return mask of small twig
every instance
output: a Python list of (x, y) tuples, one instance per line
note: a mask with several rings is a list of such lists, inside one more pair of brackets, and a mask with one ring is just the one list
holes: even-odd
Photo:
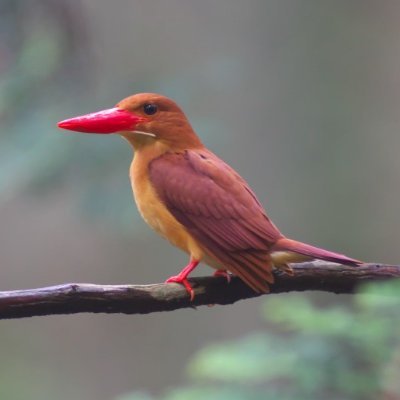
[[(230, 304), (242, 299), (250, 298), (259, 296), (237, 278), (232, 278), (231, 283), (227, 283), (225, 278), (207, 277), (190, 279), (195, 289), (195, 300), (191, 302), (188, 295), (183, 287), (177, 284), (125, 285), (101, 285), (78, 283), (73, 283), (41, 288), (0, 292), (0, 319), (29, 317), (42, 315), (71, 314), (86, 312), (105, 313), (145, 314), (160, 311), (169, 311), (211, 304)], [(384, 280), (400, 277), (400, 266), (396, 266), (377, 264), (368, 264), (358, 267), (353, 267), (317, 262), (293, 265), (294, 277), (281, 273), (275, 273), (276, 283), (271, 286), (271, 294), (294, 291), (316, 290), (337, 293), (353, 293), (358, 285), (365, 282)]]

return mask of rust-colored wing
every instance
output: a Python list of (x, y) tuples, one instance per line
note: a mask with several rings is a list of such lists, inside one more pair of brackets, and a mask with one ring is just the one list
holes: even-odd
[(172, 214), (201, 245), (208, 254), (219, 261), (225, 267), (243, 280), (256, 291), (263, 292), (268, 290), (267, 282), (273, 283), (272, 267), (269, 253), (270, 249), (282, 235), (268, 217), (255, 195), (244, 180), (229, 166), (208, 150), (188, 150), (180, 153), (167, 153), (152, 161), (149, 166), (149, 177), (161, 200)]

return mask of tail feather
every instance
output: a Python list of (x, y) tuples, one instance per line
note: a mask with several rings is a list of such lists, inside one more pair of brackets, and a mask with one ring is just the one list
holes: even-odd
[(342, 264), (347, 265), (351, 265), (353, 266), (362, 264), (364, 262), (345, 256), (345, 255), (329, 251), (319, 248), (300, 242), (286, 238), (280, 238), (275, 244), (272, 249), (274, 251), (288, 251), (308, 256), (312, 258), (324, 260)]

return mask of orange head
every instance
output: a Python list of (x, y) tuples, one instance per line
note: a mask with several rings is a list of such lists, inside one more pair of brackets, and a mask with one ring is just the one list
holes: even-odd
[(203, 147), (201, 143), (183, 112), (175, 102), (159, 94), (143, 93), (128, 97), (121, 101), (113, 108), (65, 120), (58, 123), (60, 128), (81, 132), (105, 134), (117, 133), (126, 138), (135, 148), (160, 142), (172, 149)]

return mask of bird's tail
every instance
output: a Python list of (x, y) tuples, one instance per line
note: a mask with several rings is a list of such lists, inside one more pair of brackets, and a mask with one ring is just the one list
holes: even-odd
[(364, 262), (351, 258), (344, 255), (329, 251), (319, 248), (300, 242), (286, 238), (279, 238), (275, 244), (272, 249), (272, 251), (285, 252), (292, 252), (307, 256), (311, 258), (319, 259), (329, 261), (346, 265), (350, 265), (354, 266), (362, 264)]

